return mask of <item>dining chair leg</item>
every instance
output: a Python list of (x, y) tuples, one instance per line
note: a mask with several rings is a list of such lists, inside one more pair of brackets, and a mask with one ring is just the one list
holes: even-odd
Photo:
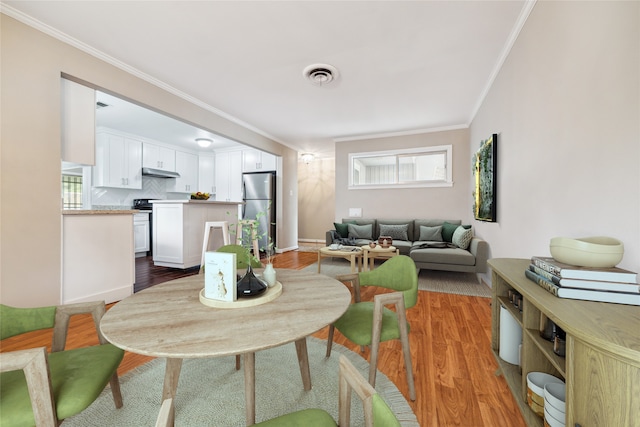
[(335, 328), (333, 324), (332, 323), (329, 327), (327, 342), (326, 357), (330, 357), (332, 348), (334, 332)]
[(373, 388), (375, 386), (376, 377), (377, 369), (377, 365), (379, 345), (379, 340), (377, 341), (373, 341), (371, 347), (370, 357), (369, 376), (369, 382)]
[(416, 394), (413, 375), (412, 363), (411, 359), (410, 346), (408, 334), (408, 329), (406, 319), (406, 315), (403, 310), (399, 316), (399, 329), (400, 337), (404, 359), (407, 376), (407, 380), (409, 388), (410, 399), (414, 402), (416, 398)]

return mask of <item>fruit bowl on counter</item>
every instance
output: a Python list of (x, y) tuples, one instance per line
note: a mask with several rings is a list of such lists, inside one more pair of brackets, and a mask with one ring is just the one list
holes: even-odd
[(210, 196), (210, 194), (208, 193), (196, 192), (198, 193), (192, 193), (191, 195), (191, 199), (194, 200), (208, 200)]

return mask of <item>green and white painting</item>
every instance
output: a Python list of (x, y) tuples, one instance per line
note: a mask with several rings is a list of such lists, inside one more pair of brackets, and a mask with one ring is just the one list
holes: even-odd
[(473, 155), (472, 162), (472, 166), (474, 174), (473, 208), (474, 216), (476, 220), (492, 222), (496, 222), (496, 196), (497, 134), (493, 134), (490, 138), (482, 141), (479, 150)]

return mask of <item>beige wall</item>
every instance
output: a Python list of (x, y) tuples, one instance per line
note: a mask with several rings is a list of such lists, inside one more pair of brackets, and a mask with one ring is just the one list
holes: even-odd
[[(363, 140), (336, 143), (335, 204), (335, 220), (348, 217), (349, 208), (362, 208), (362, 218), (422, 218), (461, 219), (467, 224), (471, 217), (470, 165), (469, 134), (467, 129), (456, 130)], [(380, 151), (391, 149), (408, 148), (443, 145), (453, 145), (453, 187), (415, 188), (403, 188), (390, 190), (370, 189), (348, 190), (348, 154), (355, 152)], [(333, 227), (332, 221), (325, 225), (327, 230)]]
[(325, 232), (333, 227), (335, 208), (335, 159), (317, 159), (309, 164), (298, 162), (298, 211), (301, 219), (298, 224), (298, 233), (301, 241), (325, 241)]
[[(61, 115), (60, 78), (62, 73), (101, 89), (129, 99), (148, 107), (258, 148), (283, 156), (283, 175), (286, 179), (281, 186), (294, 192), (297, 185), (297, 161), (295, 152), (277, 143), (201, 108), (79, 50), (1, 14), (1, 67), (0, 218), (0, 300), (4, 303), (24, 306), (31, 305), (56, 304), (60, 301), (61, 263), (60, 130)], [(281, 246), (295, 246), (297, 235), (296, 224), (286, 217), (297, 211), (297, 203), (283, 197), (281, 224), (292, 229), (280, 231)]]
[(475, 223), (476, 232), (490, 242), (492, 257), (528, 257), (534, 255), (549, 255), (549, 240), (556, 236), (578, 237), (604, 235), (621, 239), (625, 245), (625, 255), (620, 267), (640, 272), (640, 2), (537, 2), (529, 18), (471, 127), (471, 144), (492, 133), (499, 133), (498, 224)]

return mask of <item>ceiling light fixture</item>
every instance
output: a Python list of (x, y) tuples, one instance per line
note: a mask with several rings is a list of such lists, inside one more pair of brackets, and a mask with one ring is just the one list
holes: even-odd
[(209, 147), (212, 143), (213, 142), (211, 139), (207, 138), (196, 138), (195, 140), (198, 144), (200, 147), (205, 148)]
[(300, 158), (305, 164), (309, 164), (310, 163), (315, 159), (315, 155), (311, 153), (303, 153)]
[(313, 64), (306, 67), (303, 71), (303, 75), (313, 84), (317, 86), (325, 86), (338, 79), (339, 73), (337, 69), (331, 65), (327, 64)]

